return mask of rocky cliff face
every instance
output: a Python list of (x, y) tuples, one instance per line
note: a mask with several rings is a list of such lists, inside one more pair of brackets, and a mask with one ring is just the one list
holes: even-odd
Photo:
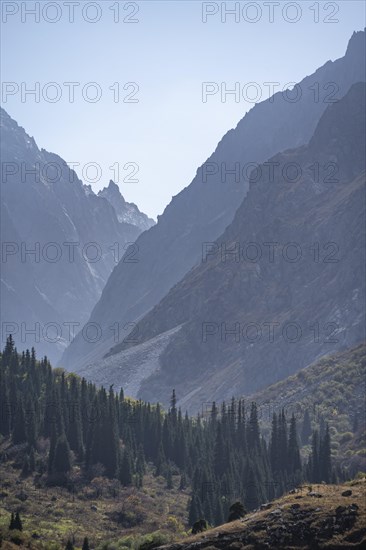
[(98, 196), (106, 199), (115, 209), (119, 223), (125, 223), (133, 225), (139, 228), (143, 231), (147, 230), (155, 224), (154, 220), (150, 218), (145, 214), (140, 212), (137, 206), (133, 203), (129, 203), (125, 200), (120, 191), (118, 185), (111, 180), (108, 185), (109, 186), (98, 192)]
[[(123, 338), (139, 319), (162, 299), (171, 288), (192, 268), (201, 260), (202, 243), (217, 239), (232, 221), (236, 210), (246, 195), (250, 171), (256, 163), (261, 163), (280, 151), (307, 143), (313, 134), (319, 120), (329, 103), (344, 96), (352, 84), (365, 79), (364, 54), (365, 33), (355, 33), (350, 42), (345, 57), (334, 62), (329, 62), (298, 84), (296, 96), (293, 92), (275, 94), (272, 98), (257, 105), (240, 121), (236, 128), (226, 134), (211, 157), (198, 169), (197, 174), (191, 184), (175, 197), (158, 220), (157, 225), (146, 232), (137, 240), (132, 263), (126, 256), (113, 272), (89, 320), (103, 327), (103, 337), (95, 344), (86, 341), (80, 333), (62, 357), (62, 365), (71, 370), (77, 371), (100, 359), (113, 347), (116, 352)], [(118, 326), (119, 333), (108, 331), (108, 326)], [(226, 172), (237, 168), (237, 176)], [(320, 96), (314, 97), (314, 89), (319, 90)]]
[[(1, 157), (2, 161), (1, 206), (2, 254), (1, 265), (1, 307), (2, 339), (10, 330), (24, 346), (35, 346), (38, 353), (47, 354), (53, 361), (57, 360), (65, 347), (70, 342), (69, 325), (75, 323), (74, 329), (79, 330), (87, 320), (93, 306), (98, 299), (108, 277), (122, 255), (128, 242), (133, 242), (143, 229), (139, 223), (137, 212), (133, 223), (119, 220), (113, 206), (105, 198), (96, 196), (91, 189), (83, 184), (60, 157), (37, 147), (35, 142), (5, 111), (1, 109)], [(32, 335), (29, 331), (37, 331)]]
[(276, 155), (252, 173), (249, 193), (238, 210), (232, 223), (216, 242), (206, 246), (202, 263), (185, 276), (152, 311), (141, 320), (135, 329), (135, 343), (125, 342), (118, 350), (121, 365), (126, 349), (147, 344), (177, 327), (161, 351), (159, 368), (141, 383), (137, 396), (144, 399), (166, 401), (170, 388), (175, 387), (183, 405), (191, 410), (200, 409), (203, 402), (230, 398), (234, 394), (248, 394), (293, 373), (333, 350), (346, 348), (363, 339), (365, 327), (362, 310), (365, 297), (365, 246), (363, 229), (365, 222), (365, 124), (362, 114), (365, 108), (365, 83), (357, 83), (342, 100), (328, 107), (308, 145)]

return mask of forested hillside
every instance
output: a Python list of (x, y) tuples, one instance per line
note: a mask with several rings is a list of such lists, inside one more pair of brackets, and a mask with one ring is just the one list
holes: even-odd
[[(71, 518), (88, 491), (97, 487), (107, 487), (109, 492), (129, 497), (133, 488), (139, 505), (121, 509), (119, 498), (115, 505), (103, 505), (104, 517), (114, 525), (116, 533), (121, 535), (151, 519), (153, 513), (157, 529), (169, 530), (168, 516), (163, 514), (159, 523), (156, 509), (146, 496), (154, 488), (177, 514), (174, 529), (186, 530), (202, 517), (211, 525), (219, 525), (227, 520), (232, 503), (239, 500), (249, 511), (297, 486), (303, 481), (337, 483), (355, 474), (332, 458), (331, 432), (326, 421), (320, 425), (314, 422), (303, 442), (306, 446), (305, 459), (301, 460), (301, 439), (298, 432), (303, 434), (307, 420), (297, 421), (295, 414), (287, 415), (284, 409), (274, 412), (270, 430), (260, 422), (261, 410), (254, 401), (247, 405), (241, 398), (226, 404), (206, 403), (197, 417), (191, 418), (176, 407), (176, 397), (173, 389), (170, 409), (166, 413), (160, 406), (128, 399), (122, 392), (116, 394), (112, 387), (107, 391), (59, 369), (52, 369), (46, 357), (38, 362), (34, 349), (18, 354), (13, 340), (10, 336), (1, 357), (0, 399), (2, 408), (0, 420), (1, 454), (7, 486), (2, 493), (2, 512), (10, 515), (1, 524), (4, 530), (12, 512), (23, 511), (23, 522), (26, 526), (32, 500), (14, 496), (14, 488), (20, 481), (38, 490), (47, 509), (54, 496), (53, 490), (60, 487), (74, 498), (63, 519)], [(40, 530), (40, 540), (52, 540), (52, 533)], [(75, 536), (87, 535), (82, 519)], [(94, 543), (109, 539), (100, 529)], [(69, 531), (65, 528), (57, 538), (57, 542), (63, 542)]]

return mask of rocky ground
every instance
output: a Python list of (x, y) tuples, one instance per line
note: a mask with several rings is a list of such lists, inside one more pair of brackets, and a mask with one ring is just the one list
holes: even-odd
[(270, 549), (277, 548), (288, 550), (296, 548), (326, 549), (366, 548), (366, 484), (364, 479), (340, 486), (328, 485), (304, 486), (277, 500), (264, 505), (258, 510), (237, 521), (224, 525), (179, 542), (161, 547), (161, 550), (189, 550), (198, 549), (213, 550)]

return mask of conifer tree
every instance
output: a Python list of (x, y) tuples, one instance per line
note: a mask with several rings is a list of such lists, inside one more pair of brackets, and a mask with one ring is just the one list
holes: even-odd
[(122, 459), (121, 464), (119, 476), (120, 483), (124, 486), (128, 486), (132, 484), (132, 474), (133, 476), (131, 460), (129, 449), (125, 448)]
[(301, 432), (301, 440), (303, 445), (307, 445), (312, 432), (311, 425), (309, 410), (307, 408), (305, 411)]
[(9, 530), (14, 530), (15, 528), (15, 519), (14, 514), (12, 511), (11, 516), (9, 527)]
[(321, 482), (320, 478), (319, 455), (319, 434), (317, 430), (314, 430), (312, 437), (312, 445), (311, 454), (309, 458), (309, 473), (310, 481), (317, 483)]
[(219, 494), (216, 500), (216, 504), (214, 514), (214, 524), (216, 525), (220, 525), (224, 523), (224, 513), (222, 500), (220, 496)]
[(237, 501), (231, 505), (229, 510), (230, 514), (229, 512), (228, 522), (234, 521), (240, 519), (244, 517), (246, 513), (246, 511), (244, 507), (240, 501)]
[(5, 377), (0, 370), (0, 435), (7, 437), (10, 433), (10, 418), (11, 410), (7, 386), (5, 381)]
[(287, 422), (284, 410), (283, 408), (279, 416), (278, 423), (278, 438), (279, 460), (279, 468), (283, 471), (288, 469), (288, 451), (287, 447), (288, 443), (287, 428)]
[(332, 476), (331, 453), (331, 444), (330, 437), (329, 426), (330, 425), (326, 424), (325, 432), (323, 437), (320, 443), (319, 454), (319, 476), (321, 480), (325, 482), (329, 484)]
[(180, 478), (179, 490), (185, 490), (187, 486), (187, 481), (185, 472), (183, 471)]
[(169, 465), (167, 470), (166, 481), (166, 486), (168, 490), (171, 490), (173, 488), (173, 484), (172, 473), (170, 465)]
[(52, 472), (58, 474), (64, 474), (68, 473), (71, 469), (71, 465), (70, 448), (66, 437), (63, 435), (58, 438), (56, 443), (55, 452), (53, 462)]
[(192, 525), (197, 521), (203, 517), (203, 513), (201, 504), (199, 496), (197, 494), (193, 494), (190, 501), (189, 506), (189, 512), (188, 521), (189, 525)]
[(156, 466), (155, 475), (158, 476), (163, 474), (165, 465), (165, 454), (163, 448), (162, 442), (160, 442), (158, 454), (156, 462)]
[(34, 447), (32, 446), (30, 450), (29, 457), (29, 468), (31, 473), (35, 471), (36, 469), (36, 459)]
[(259, 449), (260, 445), (260, 437), (259, 430), (258, 417), (257, 406), (254, 401), (251, 405), (250, 415), (248, 427), (247, 436), (249, 450)]
[(274, 412), (272, 419), (272, 426), (270, 442), (270, 447), (269, 445), (270, 453), (270, 457), (271, 467), (273, 472), (278, 472), (280, 468), (279, 465), (279, 444), (278, 431), (277, 416)]
[(170, 409), (171, 417), (172, 415), (173, 424), (175, 425), (177, 418), (176, 398), (176, 394), (175, 389), (173, 389), (172, 394), (170, 405), (171, 405)]
[(294, 414), (292, 414), (290, 425), (289, 439), (288, 446), (288, 473), (294, 473), (300, 470), (301, 466), (300, 453), (298, 445), (297, 435), (296, 420)]
[(25, 417), (23, 403), (21, 399), (17, 402), (17, 409), (15, 415), (13, 431), (12, 435), (13, 443), (18, 444), (26, 442), (27, 438), (26, 433)]
[(11, 514), (11, 518), (9, 528), (9, 530), (15, 530), (22, 531), (23, 529), (22, 522), (18, 510), (15, 514), (13, 513)]
[(144, 475), (146, 470), (144, 453), (142, 444), (140, 444), (137, 456), (136, 465), (136, 473), (137, 473), (142, 476)]
[(27, 401), (26, 412), (26, 435), (29, 446), (34, 446), (36, 442), (37, 436), (36, 416), (35, 411), (34, 404), (30, 396)]

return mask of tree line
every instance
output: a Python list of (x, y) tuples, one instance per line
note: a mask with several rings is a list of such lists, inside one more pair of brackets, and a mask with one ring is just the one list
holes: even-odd
[[(0, 434), (19, 447), (23, 457), (22, 475), (40, 474), (49, 485), (60, 485), (74, 490), (72, 476), (73, 465), (78, 465), (83, 473), (85, 483), (97, 475), (119, 480), (122, 486), (142, 487), (147, 463), (152, 464), (155, 474), (166, 478), (166, 490), (173, 489), (173, 475), (180, 475), (179, 489), (191, 488), (191, 497), (187, 513), (190, 526), (202, 517), (214, 526), (227, 520), (233, 502), (242, 501), (246, 509), (251, 510), (304, 482), (336, 481), (343, 474), (332, 466), (329, 428), (326, 426), (322, 433), (312, 432), (309, 417), (305, 415), (300, 438), (295, 416), (287, 417), (284, 411), (273, 415), (270, 438), (267, 442), (261, 433), (256, 402), (248, 407), (242, 398), (218, 406), (213, 402), (208, 414), (190, 417), (178, 408), (176, 396), (173, 389), (169, 410), (164, 412), (160, 405), (127, 399), (122, 390), (116, 393), (111, 386), (108, 391), (61, 369), (52, 369), (47, 357), (37, 361), (34, 349), (18, 354), (13, 338), (9, 336), (0, 358)], [(303, 443), (312, 442), (309, 460), (303, 463), (300, 457), (301, 439)], [(41, 440), (47, 442), (47, 460), (42, 459), (38, 445)]]

